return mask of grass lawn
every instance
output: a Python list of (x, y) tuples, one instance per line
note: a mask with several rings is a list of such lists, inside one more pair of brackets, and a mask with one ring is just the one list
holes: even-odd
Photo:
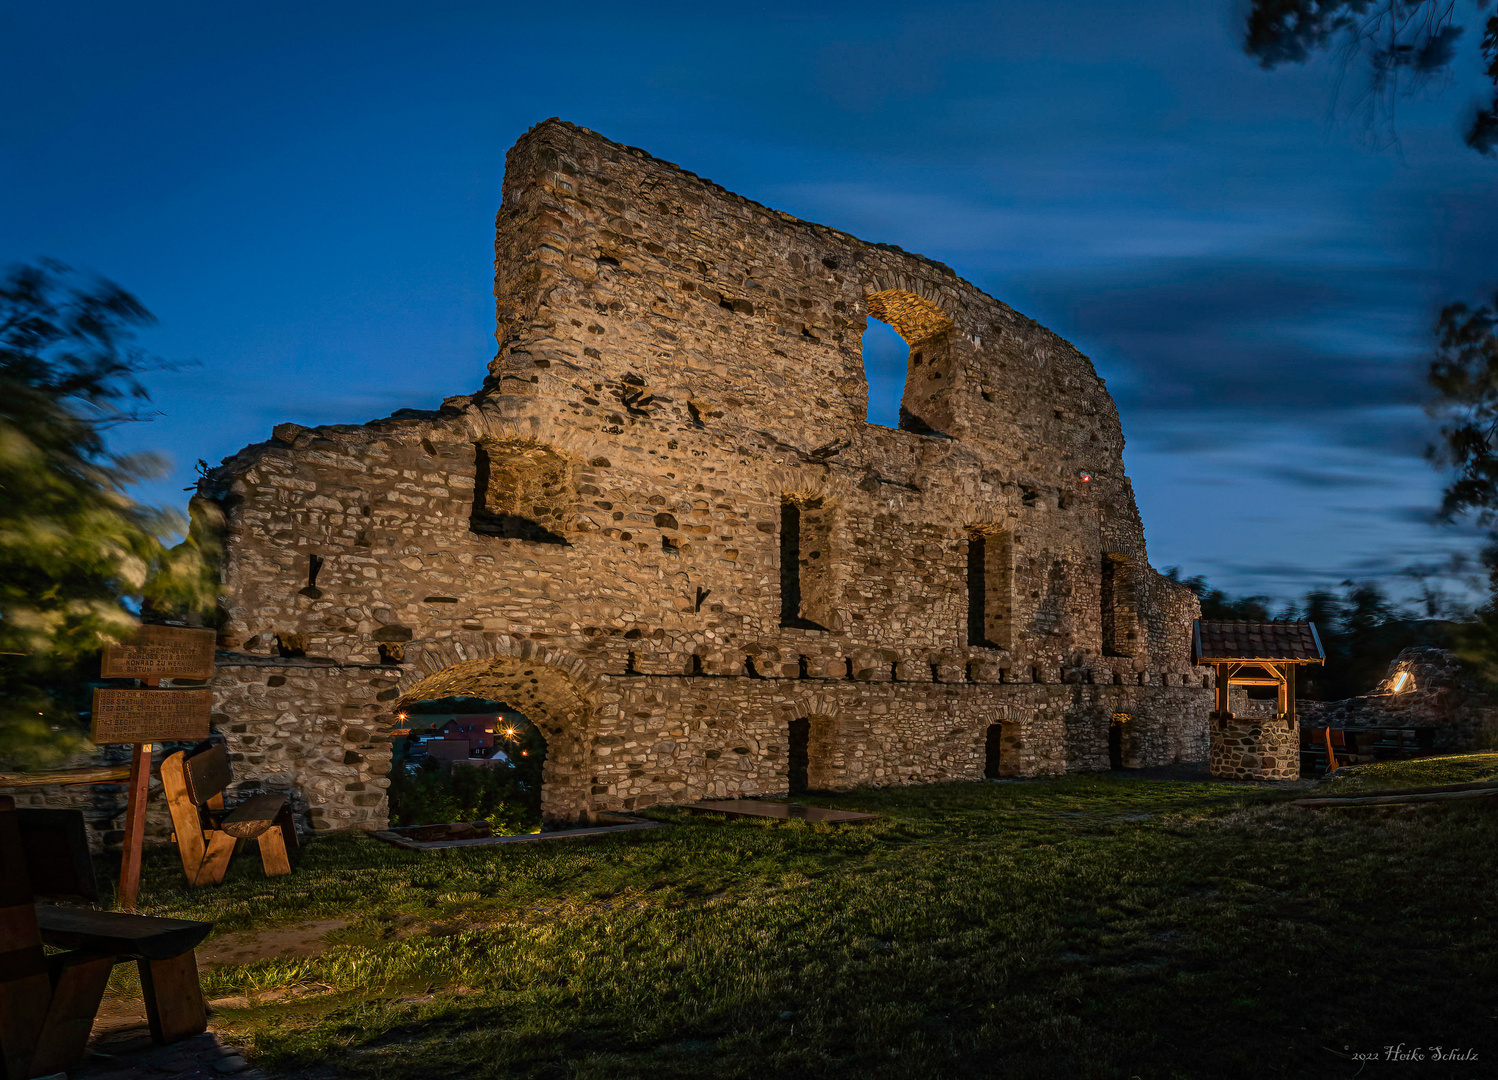
[[(347, 920), (318, 955), (214, 968), (203, 975), (209, 997), (239, 999), (213, 1021), (268, 1070), (362, 1077), (712, 1078), (1005, 1076), (1015, 1078), (1493, 1076), (1498, 1050), (1498, 801), (1312, 811), (1283, 804), (1293, 794), (1268, 788), (1101, 777), (866, 790), (811, 801), (885, 815), (873, 825), (816, 826), (657, 813), (676, 827), (579, 841), (410, 854), (356, 834), (316, 838), (291, 878), (263, 880), (252, 852), (240, 856), (223, 888), (188, 893), (170, 848), (147, 852), (145, 911), (217, 921), (216, 935), (334, 918)], [(1364, 767), (1316, 788), (1316, 794), (1498, 778), (1498, 753)], [(1356, 1061), (1399, 1042), (1426, 1053), (1424, 1062)], [(1477, 1061), (1430, 1061), (1432, 1048), (1477, 1052)]]

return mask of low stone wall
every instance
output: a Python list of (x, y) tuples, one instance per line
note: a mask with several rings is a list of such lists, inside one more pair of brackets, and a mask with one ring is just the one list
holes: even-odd
[(1299, 725), (1276, 718), (1238, 717), (1231, 713), (1212, 712), (1209, 717), (1210, 739), (1210, 772), (1213, 777), (1241, 780), (1288, 780), (1299, 779)]

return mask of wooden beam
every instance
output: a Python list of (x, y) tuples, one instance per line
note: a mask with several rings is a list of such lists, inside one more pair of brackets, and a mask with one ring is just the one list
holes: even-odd
[(51, 785), (87, 785), (125, 782), (130, 774), (130, 766), (123, 763), (116, 765), (107, 765), (20, 773), (0, 772), (0, 788), (8, 789), (37, 787)]

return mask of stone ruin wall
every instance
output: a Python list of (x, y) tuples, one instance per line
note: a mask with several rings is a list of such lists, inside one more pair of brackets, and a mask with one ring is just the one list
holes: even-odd
[[(1498, 705), (1481, 675), (1467, 665), (1451, 650), (1426, 646), (1406, 647), (1392, 660), (1384, 678), (1368, 694), (1334, 702), (1300, 702), (1301, 723), (1345, 729), (1388, 727), (1434, 727), (1433, 750), (1448, 752), (1498, 747)], [(1408, 688), (1394, 689), (1401, 674), (1408, 678)]]
[[(1003, 724), (1004, 773), (1026, 776), (1108, 768), (1108, 725), (1127, 713), (1122, 752), (1130, 767), (1206, 759), (1210, 689), (1187, 655), (1196, 597), (1149, 568), (1114, 404), (1088, 360), (1065, 341), (931, 261), (761, 207), (668, 164), (557, 120), (524, 135), (508, 156), (495, 252), (499, 351), (480, 392), (372, 423), (305, 429), (289, 424), (225, 462), (199, 489), (226, 512), (226, 588), (214, 728), (228, 741), (242, 785), (298, 791), (317, 829), (384, 823), (391, 723), (401, 702), (458, 691), (502, 698), (532, 717), (549, 739), (544, 811), (552, 824), (668, 801), (786, 792), (789, 721), (810, 719), (813, 787), (981, 778), (988, 725)], [(899, 431), (869, 424), (860, 340), (871, 314), (889, 321), (913, 346)]]

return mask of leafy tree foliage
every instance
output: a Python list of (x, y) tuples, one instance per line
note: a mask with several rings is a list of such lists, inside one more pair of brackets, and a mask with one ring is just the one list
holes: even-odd
[[(1398, 97), (1449, 71), (1464, 27), (1456, 21), (1456, 0), (1254, 0), (1246, 25), (1245, 49), (1267, 69), (1289, 62), (1304, 62), (1317, 52), (1337, 48), (1349, 65), (1361, 57), (1367, 65), (1368, 85), (1360, 100), (1375, 120), (1390, 121)], [(1487, 76), (1495, 86), (1492, 103), (1472, 116), (1465, 135), (1466, 144), (1486, 156), (1498, 153), (1498, 15), (1487, 18), (1481, 48)], [(1473, 0), (1474, 14), (1487, 7), (1487, 0)]]
[(43, 764), (79, 747), (80, 664), (137, 626), (137, 611), (177, 612), (211, 606), (216, 589), (211, 547), (214, 523), (201, 515), (182, 544), (169, 548), (170, 539), (185, 526), (179, 514), (139, 505), (126, 495), (127, 487), (161, 468), (153, 457), (112, 455), (104, 435), (113, 424), (143, 418), (135, 408), (149, 398), (137, 375), (160, 364), (135, 344), (136, 330), (154, 319), (133, 295), (107, 281), (86, 282), (55, 261), (13, 268), (0, 282), (0, 760), (27, 765)]
[(1438, 463), (1454, 467), (1457, 476), (1444, 492), (1442, 512), (1447, 519), (1472, 512), (1481, 525), (1492, 526), (1498, 518), (1498, 425), (1498, 294), (1491, 305), (1472, 310), (1464, 304), (1453, 304), (1442, 311), (1438, 326), (1438, 350), (1429, 370), (1429, 382), (1439, 396), (1434, 410), (1441, 416), (1444, 448), (1432, 453)]

